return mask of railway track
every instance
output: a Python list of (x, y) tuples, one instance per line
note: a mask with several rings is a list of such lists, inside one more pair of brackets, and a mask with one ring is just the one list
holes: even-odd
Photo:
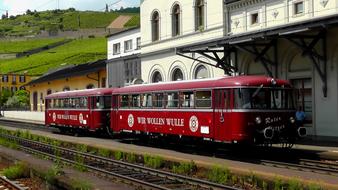
[(16, 183), (7, 179), (7, 178), (0, 176), (0, 190), (26, 190), (30, 189), (25, 187), (26, 188), (24, 188), (19, 185)]
[[(297, 159), (297, 162), (293, 161), (278, 161), (261, 159), (257, 158), (257, 159), (252, 161), (250, 160), (245, 161), (263, 165), (280, 168), (284, 168), (301, 171), (309, 171), (322, 174), (338, 176), (338, 161), (333, 161), (329, 162), (327, 161), (323, 161), (304, 159)], [(10, 126), (16, 127), (18, 124), (14, 122), (16, 121), (10, 121), (12, 122), (8, 122)], [(34, 127), (36, 125), (30, 126), (30, 124), (26, 124), (25, 129), (26, 128), (29, 129)], [(39, 129), (43, 128), (43, 131), (47, 129), (40, 126)], [(24, 126), (25, 124), (26, 123), (21, 122)], [(2, 122), (2, 120), (0, 120), (0, 125)]]
[[(115, 160), (110, 159), (94, 155), (73, 150), (54, 146), (47, 144), (33, 141), (5, 134), (0, 134), (1, 137), (9, 140), (16, 141), (19, 145), (21, 150), (28, 152), (28, 153), (42, 155), (53, 160), (58, 160), (73, 165), (79, 164), (75, 159), (83, 159), (82, 166), (89, 170), (105, 177), (110, 177), (117, 178), (132, 182), (151, 189), (170, 190), (212, 190), (210, 189), (216, 190), (220, 189), (227, 190), (238, 190), (238, 188), (210, 182), (208, 181), (172, 173), (160, 170), (153, 169), (138, 165)], [(56, 151), (61, 155), (58, 157), (54, 155)]]
[(319, 161), (313, 160), (301, 159), (300, 158), (299, 163), (288, 163), (275, 161), (267, 160), (261, 160), (261, 164), (280, 168), (284, 168), (302, 171), (307, 171), (324, 174), (338, 176), (338, 163), (334, 163), (326, 161)]

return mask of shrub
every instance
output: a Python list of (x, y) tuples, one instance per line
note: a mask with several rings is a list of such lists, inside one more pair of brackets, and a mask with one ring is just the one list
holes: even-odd
[(89, 190), (93, 189), (93, 187), (91, 183), (85, 180), (81, 179), (73, 179), (71, 183), (72, 189), (77, 190)]
[(298, 180), (294, 179), (290, 180), (288, 182), (288, 190), (299, 190), (303, 189), (301, 184)]
[(274, 190), (282, 190), (283, 188), (283, 183), (281, 179), (277, 177), (274, 179)]
[(144, 164), (145, 166), (157, 169), (162, 167), (164, 163), (163, 159), (161, 157), (157, 156), (151, 157), (153, 156), (145, 155), (143, 159), (144, 159)]
[(107, 149), (100, 148), (98, 151), (98, 155), (100, 156), (109, 158), (111, 155), (111, 151)]
[(54, 185), (52, 184), (56, 184), (56, 178), (59, 174), (60, 176), (61, 171), (59, 166), (58, 165), (54, 165), (49, 169), (48, 169), (45, 175), (45, 179), (48, 183)]
[(13, 180), (21, 178), (28, 176), (29, 170), (26, 164), (21, 162), (15, 165), (10, 167), (3, 170), (3, 175), (7, 177), (8, 179)]
[(174, 173), (183, 174), (191, 175), (193, 173), (197, 170), (197, 168), (196, 164), (192, 161), (188, 163), (181, 163), (177, 166), (173, 166), (172, 170)]
[(128, 153), (130, 154), (126, 154), (126, 158), (127, 162), (131, 163), (135, 163), (136, 161), (136, 155), (133, 153)]
[(231, 173), (229, 169), (227, 168), (222, 167), (218, 166), (214, 166), (211, 170), (208, 175), (208, 179), (213, 182), (222, 184), (226, 184), (230, 178), (231, 177)]

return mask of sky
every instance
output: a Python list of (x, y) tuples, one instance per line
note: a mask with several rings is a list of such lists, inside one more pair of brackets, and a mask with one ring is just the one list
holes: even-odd
[(104, 11), (106, 4), (111, 5), (109, 9), (119, 9), (121, 6), (126, 7), (138, 7), (140, 4), (140, 0), (0, 0), (0, 15), (5, 13), (7, 9), (10, 15), (23, 14), (27, 9), (40, 11), (45, 10), (51, 10), (59, 8), (60, 9), (67, 9), (72, 7), (78, 10), (85, 10)]

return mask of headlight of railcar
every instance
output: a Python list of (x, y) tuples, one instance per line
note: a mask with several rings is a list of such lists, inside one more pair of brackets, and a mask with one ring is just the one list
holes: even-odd
[(260, 117), (256, 117), (255, 122), (256, 120), (256, 124), (261, 124), (262, 122), (261, 118)]
[(290, 117), (290, 123), (294, 124), (295, 122), (295, 121), (294, 117)]

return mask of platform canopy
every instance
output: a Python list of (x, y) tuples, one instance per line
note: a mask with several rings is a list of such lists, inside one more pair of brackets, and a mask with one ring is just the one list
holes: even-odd
[[(319, 75), (323, 83), (323, 91), (325, 98), (327, 93), (327, 55), (326, 51), (327, 45), (327, 32), (329, 28), (337, 27), (338, 23), (338, 15), (323, 17), (275, 27), (268, 28), (261, 30), (233, 35), (224, 36), (223, 38), (214, 39), (176, 48), (176, 52), (177, 54), (195, 61), (213, 66), (224, 70), (225, 74), (230, 75), (235, 75), (238, 71), (238, 52), (241, 51), (253, 54), (255, 62), (260, 62), (266, 70), (270, 77), (278, 77), (278, 40), (283, 39), (287, 40), (296, 45), (303, 52), (302, 55), (309, 57), (316, 71)], [(197, 59), (195, 54), (199, 54), (215, 62), (215, 64), (213, 64)], [(271, 51), (273, 49), (273, 56), (267, 56), (267, 52)], [(274, 71), (270, 69), (274, 67)]]

